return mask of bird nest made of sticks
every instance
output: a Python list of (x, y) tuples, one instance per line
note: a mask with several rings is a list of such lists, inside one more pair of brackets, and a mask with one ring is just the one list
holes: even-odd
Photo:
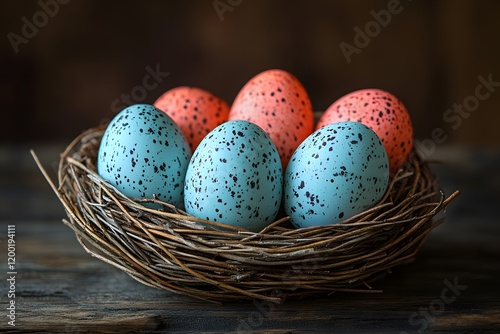
[[(95, 164), (100, 141), (105, 127), (89, 129), (75, 139), (61, 155), (56, 182), (52, 181), (33, 152), (34, 159), (66, 210), (68, 218), (63, 220), (74, 231), (79, 242), (88, 253), (122, 270), (143, 284), (210, 301), (228, 301), (246, 299), (258, 299), (278, 303), (290, 298), (338, 292), (380, 292), (368, 285), (382, 276), (395, 266), (412, 261), (431, 231), (445, 219), (439, 215), (459, 191), (445, 197), (426, 162), (413, 151), (404, 167), (392, 179), (384, 198), (375, 206), (340, 223), (324, 226), (296, 229), (290, 223), (287, 217), (282, 217), (258, 233), (254, 233), (231, 226), (204, 220), (190, 215), (169, 204), (155, 199), (131, 199), (122, 194), (97, 174)], [(157, 210), (143, 206), (144, 201), (159, 203), (163, 209)]]

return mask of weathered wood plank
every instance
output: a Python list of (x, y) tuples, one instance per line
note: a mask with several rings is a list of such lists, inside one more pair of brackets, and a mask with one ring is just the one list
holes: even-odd
[(29, 202), (10, 208), (4, 208), (0, 233), (0, 276), (4, 281), (7, 275), (6, 224), (16, 225), (16, 328), (9, 326), (6, 307), (9, 301), (5, 290), (0, 291), (3, 313), (0, 331), (13, 333), (17, 331), (47, 333), (65, 332), (99, 333), (132, 332), (143, 333), (234, 332), (249, 330), (260, 333), (299, 333), (308, 331), (316, 333), (387, 333), (416, 332), (420, 330), (458, 333), (475, 331), (500, 333), (500, 294), (496, 286), (500, 280), (500, 225), (498, 221), (498, 181), (500, 177), (500, 159), (489, 157), (474, 163), (464, 162), (453, 168), (441, 165), (436, 168), (446, 189), (461, 185), (462, 195), (448, 209), (446, 223), (436, 229), (427, 241), (415, 262), (394, 269), (392, 274), (373, 284), (374, 288), (385, 290), (380, 294), (337, 294), (312, 299), (287, 301), (282, 306), (254, 302), (215, 304), (201, 301), (144, 286), (122, 272), (88, 255), (78, 243), (72, 231), (62, 223), (63, 213), (50, 189), (37, 179), (37, 170), (27, 166), (23, 172), (14, 172), (12, 168), (0, 167), (3, 172), (1, 194), (3, 201), (7, 196), (6, 190), (15, 188), (14, 176), (23, 180), (18, 191)]

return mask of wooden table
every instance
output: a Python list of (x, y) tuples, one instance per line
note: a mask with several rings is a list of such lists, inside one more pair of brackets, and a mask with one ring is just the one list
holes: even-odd
[[(235, 332), (253, 331), (263, 333), (329, 332), (342, 333), (395, 333), (424, 331), (453, 333), (474, 332), (500, 333), (500, 223), (499, 219), (500, 155), (486, 152), (474, 152), (457, 149), (440, 150), (437, 155), (448, 163), (434, 166), (445, 192), (460, 189), (462, 194), (446, 209), (447, 222), (433, 231), (415, 262), (393, 269), (392, 273), (373, 285), (385, 292), (378, 294), (336, 294), (313, 299), (289, 301), (281, 305), (252, 302), (214, 304), (144, 286), (122, 272), (88, 255), (78, 243), (72, 231), (60, 221), (65, 216), (62, 207), (36, 167), (29, 153), (29, 148), (34, 148), (49, 172), (54, 172), (53, 164), (64, 146), (56, 143), (48, 145), (16, 146), (0, 145), (0, 277), (4, 283), (0, 287), (1, 303), (0, 332), (80, 332), (95, 333), (128, 332), (148, 333)], [(15, 274), (9, 274), (8, 259), (9, 239), (15, 239)], [(9, 309), (11, 300), (15, 301), (15, 327), (9, 325)], [(15, 226), (12, 238), (8, 236), (8, 225)], [(15, 289), (15, 298), (8, 297), (10, 288)], [(15, 279), (15, 286), (8, 280), (12, 275)]]

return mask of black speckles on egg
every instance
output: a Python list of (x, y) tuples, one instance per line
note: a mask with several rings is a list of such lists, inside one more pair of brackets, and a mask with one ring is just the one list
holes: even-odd
[[(341, 122), (326, 126), (318, 130), (306, 139), (299, 147), (292, 157), (285, 173), (284, 180), (284, 207), (286, 214), (290, 215), (292, 223), (298, 227), (304, 227), (318, 225), (328, 225), (350, 217), (372, 206), (384, 195), (388, 185), (389, 175), (388, 160), (386, 152), (379, 138), (373, 131), (363, 124), (355, 122)], [(319, 150), (318, 145), (325, 148)]]
[(379, 89), (362, 89), (348, 94), (335, 101), (325, 112), (317, 124), (317, 129), (328, 124), (345, 121), (355, 120), (366, 125), (376, 132), (381, 139), (388, 155), (391, 173), (395, 173), (407, 158), (413, 147), (413, 130), (410, 116), (405, 106), (397, 97), (390, 93)]
[[(155, 195), (160, 199), (171, 203), (181, 208), (183, 207), (183, 187), (184, 177), (191, 154), (188, 144), (176, 125), (168, 116), (151, 105), (139, 104), (125, 108), (109, 124), (102, 138), (99, 149), (97, 163), (97, 168), (99, 175), (112, 184), (125, 195), (134, 198), (146, 197), (151, 198)], [(175, 143), (175, 145), (166, 145), (166, 143)], [(123, 122), (124, 118), (128, 122)]]
[(204, 137), (213, 129), (227, 120), (229, 109), (228, 103), (209, 92), (199, 88), (193, 87), (181, 86), (169, 90), (163, 94), (155, 101), (154, 105), (158, 108), (162, 110), (174, 120), (189, 142), (193, 151), (196, 148)]
[(261, 72), (253, 78), (242, 88), (233, 102), (229, 116), (229, 120), (246, 120), (258, 125), (269, 135), (277, 147), (283, 166), (286, 166), (294, 150), (312, 131), (314, 124), (312, 105), (306, 91), (297, 78), (285, 71), (276, 69)]
[(282, 171), (281, 164), (277, 150), (267, 134), (257, 126), (247, 121), (229, 121), (215, 128), (200, 144), (194, 154), (187, 171), (185, 185), (185, 210), (192, 215), (215, 221), (243, 227), (253, 231), (258, 231), (273, 221), (278, 212), (281, 201), (282, 191)]

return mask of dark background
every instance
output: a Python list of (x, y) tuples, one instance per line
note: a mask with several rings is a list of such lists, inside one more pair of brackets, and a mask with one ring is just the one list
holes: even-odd
[[(230, 330), (259, 309), (252, 304), (213, 306), (143, 287), (121, 272), (85, 254), (70, 230), (60, 222), (66, 214), (28, 152), (33, 147), (52, 179), (56, 180), (59, 152), (82, 131), (113, 118), (112, 102), (142, 85), (148, 67), (171, 73), (154, 89), (148, 91), (143, 102), (151, 103), (166, 90), (183, 84), (202, 87), (231, 102), (241, 87), (254, 75), (269, 68), (284, 68), (297, 76), (308, 90), (316, 111), (325, 110), (334, 100), (353, 90), (368, 87), (384, 88), (398, 96), (409, 108), (418, 140), (429, 140), (434, 129), (440, 129), (449, 138), (439, 145), (444, 164), (431, 164), (446, 195), (459, 188), (461, 193), (446, 209), (446, 222), (433, 231), (414, 263), (395, 268), (392, 274), (372, 286), (385, 290), (383, 294), (334, 296), (276, 306), (275, 312), (264, 320), (260, 331), (290, 332), (299, 328), (316, 331), (398, 333), (420, 329), (408, 321), (413, 313), (432, 305), (444, 287), (444, 281), (456, 279), (469, 288), (433, 319), (431, 332), (500, 332), (498, 283), (500, 279), (499, 217), (500, 159), (500, 86), (456, 129), (442, 119), (447, 109), (473, 96), (480, 76), (500, 82), (500, 1), (444, 0), (401, 0), (402, 9), (348, 64), (339, 46), (342, 42), (353, 44), (356, 26), (363, 30), (374, 19), (370, 12), (385, 10), (390, 1), (324, 1), (244, 0), (220, 18), (211, 1), (162, 1), (72, 0), (62, 6), (16, 53), (8, 38), (10, 33), (21, 34), (25, 19), (29, 22), (43, 14), (39, 0), (0, 0), (0, 225), (16, 224), (19, 268), (19, 328), (29, 330), (101, 332), (139, 329), (145, 331), (154, 326), (173, 332)], [(0, 230), (0, 244), (7, 240), (6, 229)], [(0, 251), (0, 263), (7, 264), (6, 251)]]
[[(149, 1), (121, 1), (73, 0), (54, 9), (55, 0), (28, 1), (22, 0), (0, 2), (0, 103), (2, 111), (0, 125), (0, 143), (43, 141), (69, 141), (82, 131), (110, 119), (114, 114), (112, 102), (142, 84), (148, 66), (170, 73), (156, 88), (148, 91), (142, 102), (151, 103), (166, 90), (181, 85), (197, 86), (210, 91), (231, 103), (241, 87), (256, 74), (269, 68), (282, 68), (296, 75), (308, 91), (315, 110), (322, 111), (343, 94), (362, 88), (382, 88), (398, 96), (409, 109), (414, 124), (416, 137), (422, 140), (431, 138), (433, 129), (442, 128), (447, 138), (444, 144), (458, 144), (475, 147), (500, 148), (500, 89), (494, 92), (455, 129), (442, 118), (445, 111), (474, 94), (479, 75), (500, 82), (500, 49), (498, 37), (500, 30), (500, 2), (463, 0), (420, 1), (400, 0), (400, 13), (391, 15), (390, 22), (377, 33), (358, 54), (352, 54), (349, 64), (339, 45), (344, 42), (354, 46), (355, 26), (364, 31), (367, 23), (375, 19), (370, 11), (386, 10), (391, 1), (265, 1), (261, 0)], [(17, 54), (8, 36), (13, 33), (21, 36), (26, 21), (33, 23), (37, 18), (39, 23), (36, 33), (23, 44), (19, 44)], [(43, 14), (43, 3), (52, 5), (53, 17)], [(228, 9), (219, 16), (215, 4), (226, 4)]]

